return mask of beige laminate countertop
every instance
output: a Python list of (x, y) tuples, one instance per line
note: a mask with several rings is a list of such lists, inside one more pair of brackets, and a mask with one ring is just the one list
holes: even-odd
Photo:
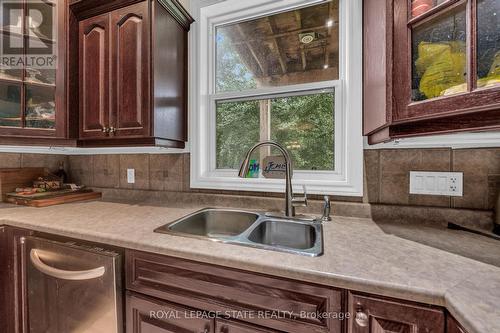
[[(434, 229), (409, 225), (380, 225), (369, 219), (334, 217), (332, 222), (324, 224), (324, 255), (314, 258), (164, 234), (153, 233), (154, 229), (204, 207), (172, 207), (99, 201), (40, 208), (31, 208), (0, 204), (0, 225), (3, 224), (123, 247), (173, 256), (316, 283), (430, 304), (445, 306), (452, 314), (471, 333), (500, 333), (500, 268), (493, 263), (500, 257), (500, 242), (475, 235), (456, 231), (443, 231), (438, 237)], [(486, 252), (485, 260), (477, 260), (465, 256), (468, 250)], [(431, 242), (434, 237), (436, 246)]]

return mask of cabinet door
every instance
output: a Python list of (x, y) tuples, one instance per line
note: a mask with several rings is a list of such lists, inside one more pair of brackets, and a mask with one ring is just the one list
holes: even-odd
[(109, 48), (109, 15), (107, 14), (90, 18), (79, 23), (80, 63), (80, 138), (94, 138), (103, 137), (107, 135), (103, 130), (109, 126), (109, 83), (110, 79), (109, 72), (109, 63), (110, 59)]
[(221, 319), (216, 319), (215, 332), (218, 333), (280, 333), (277, 331), (262, 328), (258, 328), (254, 326), (233, 321)]
[(445, 319), (444, 314), (441, 310), (426, 306), (401, 303), (395, 301), (378, 299), (370, 296), (363, 296), (350, 293), (349, 301), (349, 311), (352, 315), (349, 321), (349, 333), (390, 333), (394, 332), (403, 333), (445, 333)]
[(449, 315), (448, 314), (447, 321), (447, 326), (446, 333), (467, 333), (455, 319)]
[(150, 132), (149, 124), (150, 78), (150, 36), (148, 2), (144, 1), (140, 3), (116, 10), (111, 13), (112, 35), (112, 92), (112, 123), (111, 136), (148, 136)]
[(192, 309), (182, 307), (136, 294), (131, 293), (127, 293), (126, 302), (126, 333), (214, 333), (214, 320), (206, 317)]

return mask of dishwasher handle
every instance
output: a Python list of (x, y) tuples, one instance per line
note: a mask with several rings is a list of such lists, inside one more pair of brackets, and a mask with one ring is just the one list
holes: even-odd
[(38, 254), (37, 249), (31, 249), (30, 254), (30, 259), (35, 268), (36, 268), (41, 272), (52, 277), (65, 280), (88, 280), (101, 277), (105, 274), (105, 269), (103, 266), (93, 269), (89, 270), (77, 271), (70, 271), (57, 269), (49, 266), (43, 262), (40, 258)]

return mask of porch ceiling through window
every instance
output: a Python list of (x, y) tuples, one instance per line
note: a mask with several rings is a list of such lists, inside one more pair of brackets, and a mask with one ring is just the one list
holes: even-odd
[(229, 38), (231, 46), (254, 77), (257, 87), (279, 86), (331, 80), (336, 80), (339, 76), (338, 62), (339, 56), (339, 15), (338, 0), (335, 0), (308, 7), (293, 10), (221, 27), (219, 31)]

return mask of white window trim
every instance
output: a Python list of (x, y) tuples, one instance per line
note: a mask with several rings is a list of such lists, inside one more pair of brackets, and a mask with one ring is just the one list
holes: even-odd
[[(324, 0), (287, 0), (277, 1), (273, 0), (231, 1), (230, 7), (225, 1), (191, 0), (190, 7), (195, 19), (190, 36), (190, 97), (189, 101), (191, 168), (191, 188), (230, 190), (241, 190), (265, 192), (282, 192), (284, 188), (284, 181), (271, 179), (238, 179), (236, 170), (216, 170), (214, 161), (215, 135), (214, 99), (210, 95), (213, 85), (209, 78), (214, 78), (214, 58), (213, 33), (215, 26), (306, 5), (320, 3)], [(336, 107), (335, 122), (336, 138), (335, 142), (336, 168), (335, 172), (315, 171), (313, 180), (311, 171), (295, 171), (293, 181), (294, 185), (306, 185), (309, 193), (349, 196), (363, 196), (363, 158), (362, 111), (362, 0), (340, 0), (340, 48), (346, 51), (340, 52), (339, 61), (340, 77), (344, 80), (274, 88), (251, 91), (251, 95), (274, 94), (292, 91), (335, 88)], [(241, 93), (218, 94), (218, 98), (242, 97)]]

